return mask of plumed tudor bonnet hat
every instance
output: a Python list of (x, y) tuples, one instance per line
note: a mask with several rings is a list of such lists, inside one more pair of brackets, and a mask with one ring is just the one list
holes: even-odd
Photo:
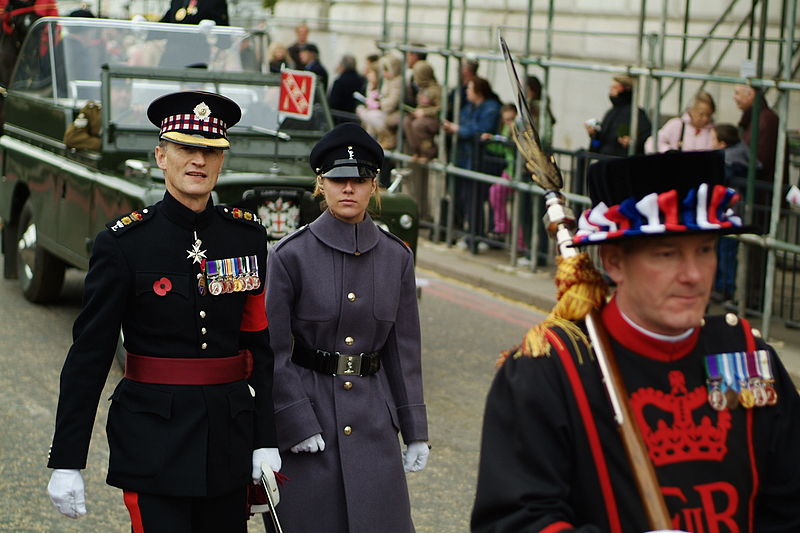
[(598, 161), (589, 167), (587, 180), (592, 207), (583, 212), (579, 219), (578, 230), (572, 241), (575, 246), (608, 243), (637, 237), (704, 233), (733, 234), (754, 232), (753, 226), (743, 226), (741, 219), (732, 208), (741, 197), (735, 190), (724, 185), (724, 157), (721, 151), (675, 152)]
[(219, 94), (202, 91), (182, 91), (164, 95), (153, 101), (148, 107), (147, 114), (149, 121), (160, 129), (159, 138), (183, 145), (223, 149), (228, 149), (230, 145), (226, 131), (241, 119), (241, 108), (232, 100)]

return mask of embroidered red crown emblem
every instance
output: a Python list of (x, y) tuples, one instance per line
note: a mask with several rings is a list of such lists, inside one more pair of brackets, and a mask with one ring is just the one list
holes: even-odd
[[(727, 434), (731, 424), (731, 416), (728, 410), (716, 412), (716, 425), (713, 424), (709, 416), (703, 416), (697, 424), (693, 416), (693, 412), (707, 403), (707, 389), (701, 386), (688, 393), (686, 386), (684, 373), (672, 370), (669, 374), (671, 390), (669, 394), (650, 388), (640, 389), (631, 395), (631, 405), (651, 459), (655, 466), (698, 460), (722, 461), (727, 452)], [(652, 417), (655, 409), (659, 410), (656, 427), (652, 428), (647, 422), (644, 415), (646, 408)]]

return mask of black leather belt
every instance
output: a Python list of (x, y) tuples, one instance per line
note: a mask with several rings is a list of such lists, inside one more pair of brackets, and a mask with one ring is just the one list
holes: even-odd
[(295, 344), (292, 355), (292, 361), (300, 366), (328, 375), (351, 375), (368, 376), (376, 373), (380, 368), (380, 352), (353, 354), (343, 354), (339, 352), (329, 352), (317, 349), (309, 348)]

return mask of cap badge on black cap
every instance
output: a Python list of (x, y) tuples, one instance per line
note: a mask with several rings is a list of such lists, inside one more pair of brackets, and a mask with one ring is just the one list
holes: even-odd
[(348, 158), (351, 159), (355, 159), (355, 157), (352, 146), (348, 146), (347, 148), (348, 154)]
[(191, 146), (228, 149), (230, 145), (226, 131), (241, 119), (241, 109), (234, 101), (221, 95), (204, 91), (181, 91), (164, 95), (154, 100), (147, 109), (148, 120), (160, 129), (159, 138), (176, 143)]
[(211, 115), (211, 110), (205, 102), (200, 102), (194, 109), (195, 117), (197, 120), (206, 121)]

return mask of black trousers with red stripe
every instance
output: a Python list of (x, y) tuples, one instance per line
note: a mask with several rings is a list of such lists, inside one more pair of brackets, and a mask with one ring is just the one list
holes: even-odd
[(174, 497), (124, 491), (124, 501), (130, 515), (132, 533), (246, 533), (248, 513), (246, 486), (229, 493), (215, 497)]

